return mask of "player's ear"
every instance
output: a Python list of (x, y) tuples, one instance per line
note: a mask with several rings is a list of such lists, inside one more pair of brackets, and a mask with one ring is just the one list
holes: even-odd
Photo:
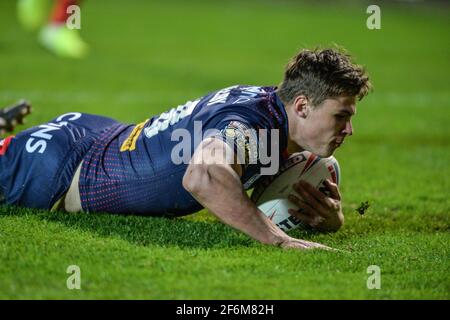
[(308, 102), (308, 98), (304, 95), (298, 95), (294, 100), (294, 101), (293, 105), (295, 113), (302, 118), (306, 118), (306, 117), (308, 113), (308, 106), (307, 108)]

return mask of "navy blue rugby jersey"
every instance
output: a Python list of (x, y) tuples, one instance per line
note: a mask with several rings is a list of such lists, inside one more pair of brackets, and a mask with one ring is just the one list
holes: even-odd
[[(236, 85), (209, 94), (194, 101), (188, 102), (136, 125), (129, 126), (117, 124), (102, 132), (84, 158), (79, 182), (82, 205), (85, 211), (100, 211), (149, 215), (181, 216), (195, 212), (203, 208), (182, 186), (182, 180), (191, 157), (196, 148), (203, 138), (213, 135), (227, 142), (232, 141), (234, 150), (243, 156), (243, 173), (241, 180), (246, 189), (251, 188), (260, 175), (262, 168), (269, 166), (266, 161), (261, 161), (260, 155), (250, 144), (256, 141), (257, 149), (264, 145), (267, 154), (273, 154), (270, 146), (275, 146), (280, 161), (286, 157), (288, 130), (287, 116), (283, 104), (276, 94), (275, 87), (264, 87)], [(268, 130), (267, 143), (257, 135), (260, 129)], [(277, 141), (270, 140), (271, 129), (277, 129), (279, 134)]]

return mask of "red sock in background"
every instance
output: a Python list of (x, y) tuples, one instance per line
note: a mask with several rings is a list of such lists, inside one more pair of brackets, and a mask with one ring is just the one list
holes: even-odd
[(56, 0), (54, 5), (52, 14), (50, 20), (51, 24), (61, 24), (65, 23), (69, 15), (67, 12), (67, 8), (71, 5), (77, 5), (79, 1), (77, 0)]

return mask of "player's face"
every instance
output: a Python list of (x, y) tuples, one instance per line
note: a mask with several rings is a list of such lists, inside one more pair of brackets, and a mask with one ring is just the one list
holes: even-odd
[(330, 157), (336, 149), (343, 144), (345, 138), (353, 133), (351, 118), (356, 112), (355, 97), (338, 97), (340, 98), (327, 99), (317, 106), (306, 105), (305, 115), (299, 118), (296, 135), (292, 138), (301, 148), (309, 151), (323, 157)]

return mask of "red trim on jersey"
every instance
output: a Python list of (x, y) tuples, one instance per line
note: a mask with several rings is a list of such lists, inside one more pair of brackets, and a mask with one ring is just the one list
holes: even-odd
[(1, 156), (5, 154), (11, 141), (14, 137), (15, 136), (9, 136), (3, 140), (1, 145), (0, 146), (0, 156)]

